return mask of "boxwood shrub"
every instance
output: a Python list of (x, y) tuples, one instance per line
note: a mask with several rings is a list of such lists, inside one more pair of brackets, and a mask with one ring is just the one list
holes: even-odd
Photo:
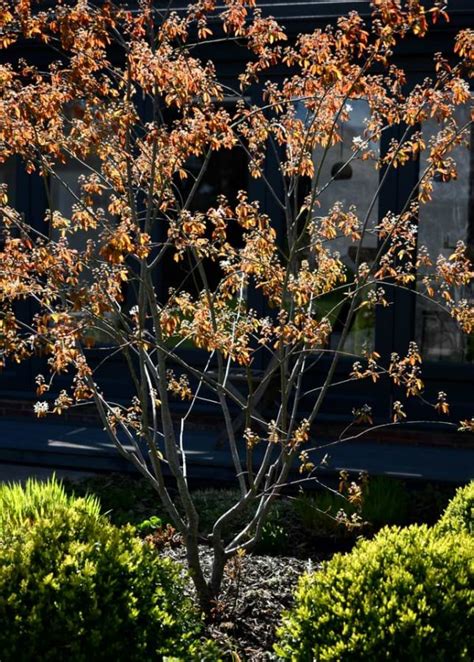
[(474, 536), (474, 481), (469, 484), (458, 489), (454, 497), (450, 502), (440, 519), (436, 527), (439, 532), (455, 532), (464, 531)]
[(384, 528), (372, 541), (360, 541), (349, 555), (337, 554), (323, 566), (322, 570), (302, 577), (297, 590), (294, 608), (284, 615), (276, 651), (280, 659), (298, 661), (402, 660), (421, 661), (474, 660), (474, 539), (465, 532), (440, 535), (424, 526), (412, 526), (405, 529)]
[(0, 654), (2, 661), (18, 660), (160, 660), (166, 656), (186, 660), (219, 659), (212, 644), (200, 645), (201, 618), (188, 598), (184, 597), (184, 581), (181, 567), (168, 559), (158, 557), (152, 548), (138, 539), (131, 527), (117, 528), (101, 515), (97, 501), (91, 498), (78, 499), (68, 496), (56, 481), (40, 484), (30, 481), (24, 489), (19, 486), (0, 486)]

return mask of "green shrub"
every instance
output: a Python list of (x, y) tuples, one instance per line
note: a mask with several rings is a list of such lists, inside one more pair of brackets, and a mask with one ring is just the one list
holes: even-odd
[(375, 477), (369, 479), (364, 490), (363, 501), (361, 511), (362, 519), (377, 528), (387, 525), (401, 524), (406, 522), (408, 514), (408, 505), (409, 501), (407, 489), (400, 481), (395, 480), (383, 476)]
[(349, 532), (337, 517), (339, 512), (344, 511), (349, 517), (357, 512), (355, 507), (342, 495), (328, 490), (324, 490), (313, 495), (303, 494), (298, 497), (294, 500), (294, 505), (295, 511), (303, 527), (310, 535), (325, 536), (345, 535)]
[(92, 494), (98, 498), (102, 512), (106, 512), (108, 517), (114, 525), (121, 526), (129, 523), (135, 526), (141, 523), (144, 519), (157, 515), (167, 523), (169, 518), (162, 508), (155, 490), (147, 481), (140, 477), (120, 474), (108, 474), (89, 477), (73, 482), (66, 479), (64, 483), (66, 491), (70, 494), (77, 496), (83, 496)]
[(75, 499), (67, 495), (57, 482), (40, 484), (30, 481), (23, 490), (20, 486), (0, 487), (0, 654), (2, 661), (17, 660), (159, 660), (168, 655), (183, 659), (219, 659), (214, 649), (211, 655), (200, 649), (201, 618), (183, 593), (184, 583), (180, 566), (168, 559), (160, 558), (148, 544), (144, 544), (135, 536), (133, 527), (118, 529), (100, 514), (95, 498)]
[[(384, 477), (375, 477), (369, 479), (363, 490), (363, 497), (360, 507), (353, 504), (344, 495), (326, 490), (309, 495), (304, 493), (295, 500), (295, 510), (303, 527), (309, 534), (321, 536), (345, 536), (352, 531), (337, 516), (340, 511), (344, 511), (349, 519), (355, 515), (359, 516), (361, 520), (377, 529), (385, 525), (400, 524), (405, 523), (408, 515), (408, 495), (405, 488), (400, 482)], [(356, 527), (352, 532), (361, 532)]]
[(88, 495), (82, 498), (77, 498), (67, 495), (61, 483), (53, 479), (42, 484), (34, 480), (28, 480), (24, 486), (20, 484), (0, 485), (0, 540), (4, 540), (8, 535), (17, 535), (19, 531), (25, 531), (40, 521), (53, 515), (66, 517), (72, 509), (79, 518), (75, 525), (81, 528), (80, 535), (84, 537), (96, 530), (102, 520), (99, 501), (96, 497)]
[(271, 507), (266, 520), (262, 527), (261, 536), (255, 547), (255, 553), (260, 554), (283, 554), (288, 552), (291, 543), (292, 527), (294, 523), (294, 512), (291, 502), (284, 500), (276, 500)]
[(141, 522), (136, 526), (137, 530), (141, 535), (145, 536), (154, 532), (159, 529), (163, 528), (163, 523), (161, 518), (157, 516), (151, 516), (150, 518), (146, 519)]
[[(214, 524), (219, 517), (233, 506), (240, 499), (240, 494), (237, 490), (231, 489), (201, 489), (193, 491), (192, 495), (194, 503), (200, 519), (200, 529), (202, 533), (207, 534), (211, 532)], [(248, 521), (255, 509), (249, 504), (240, 512), (231, 519), (224, 527), (224, 534), (227, 538), (242, 528)]]
[[(289, 541), (288, 525), (292, 522), (293, 510), (292, 505), (284, 499), (274, 500), (271, 506), (261, 532), (261, 537), (255, 548), (255, 553), (284, 553), (287, 549)], [(229, 489), (202, 489), (193, 492), (193, 499), (200, 518), (200, 529), (205, 534), (210, 533), (215, 522), (220, 516), (238, 502), (240, 495), (237, 490)], [(227, 522), (223, 528), (224, 539), (229, 540), (251, 520), (256, 509), (256, 502), (250, 503), (241, 511)]]
[(445, 532), (449, 531), (456, 532), (464, 531), (474, 536), (474, 481), (463, 487), (458, 489), (454, 497), (449, 503), (445, 511), (439, 521), (436, 527), (439, 532)]
[(336, 554), (319, 572), (302, 576), (297, 591), (294, 609), (284, 615), (276, 649), (281, 659), (297, 661), (403, 660), (418, 661), (472, 660), (474, 655), (474, 540), (465, 533), (439, 536), (425, 526), (413, 526), (405, 529), (384, 529), (371, 541), (361, 541), (349, 555)]

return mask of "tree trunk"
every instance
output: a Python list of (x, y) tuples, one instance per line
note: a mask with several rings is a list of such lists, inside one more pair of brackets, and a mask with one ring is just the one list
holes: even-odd
[(199, 604), (204, 613), (208, 616), (210, 612), (217, 596), (213, 594), (210, 584), (206, 580), (201, 565), (197, 540), (188, 536), (185, 540), (186, 553), (188, 566), (191, 577), (194, 584)]
[(208, 619), (211, 611), (215, 606), (218, 599), (221, 587), (225, 564), (227, 559), (223, 550), (218, 552), (214, 551), (211, 576), (208, 581), (203, 572), (199, 555), (197, 539), (185, 539), (187, 561), (191, 578), (194, 584), (199, 605)]

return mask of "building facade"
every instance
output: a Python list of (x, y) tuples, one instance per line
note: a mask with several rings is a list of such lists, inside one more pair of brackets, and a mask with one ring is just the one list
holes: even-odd
[[(394, 291), (388, 308), (358, 315), (349, 334), (348, 349), (357, 353), (364, 344), (386, 358), (393, 352), (405, 355), (410, 340), (416, 339), (424, 359), (424, 374), (427, 397), (433, 398), (440, 389), (449, 393), (452, 415), (455, 420), (471, 416), (474, 399), (474, 338), (462, 335), (448, 315), (415, 295), (418, 280), (410, 289)], [(453, 183), (434, 182), (434, 200), (423, 207), (419, 219), (419, 240), (436, 253), (449, 253), (457, 239), (463, 239), (474, 257), (474, 160), (472, 150), (459, 149), (456, 155), (459, 172), (458, 179)], [(436, 24), (425, 39), (408, 39), (396, 50), (396, 62), (406, 70), (409, 84), (418, 83), (433, 72), (433, 55), (437, 52), (450, 52), (458, 29), (474, 26), (474, 6), (471, 0), (451, 0), (449, 10), (451, 22)], [(277, 226), (283, 226), (281, 213), (255, 181), (247, 182), (247, 164), (241, 152), (237, 149), (216, 156), (201, 186), (196, 204), (205, 208), (218, 193), (225, 193), (231, 200), (238, 190), (248, 188), (251, 197), (259, 199)], [(267, 0), (258, 3), (263, 12), (275, 16), (286, 28), (290, 38), (331, 22), (352, 9), (369, 16), (369, 5), (362, 0), (348, 2), (309, 0), (297, 0), (285, 2)], [(392, 384), (387, 380), (373, 387), (353, 384), (333, 389), (325, 407), (324, 416), (329, 420), (350, 418), (352, 407), (367, 403), (372, 407), (375, 417), (388, 418), (391, 404), (397, 395)], [(48, 206), (42, 181), (38, 176), (26, 174), (20, 163), (13, 160), (0, 168), (0, 181), (8, 184), (13, 205), (33, 224), (44, 229), (44, 212)], [(8, 364), (0, 374), (0, 409), (9, 412), (30, 411), (34, 393), (34, 376), (41, 370), (42, 360), (38, 358), (19, 365)], [(336, 181), (321, 202), (327, 206), (339, 199), (361, 207), (367, 206), (379, 173), (372, 169), (366, 170), (362, 161)], [(416, 183), (427, 154), (422, 153), (418, 161), (390, 174), (373, 211), (371, 221), (374, 225), (387, 210), (400, 211), (408, 192)], [(349, 151), (353, 138), (359, 134), (366, 116), (366, 108), (362, 99), (353, 104), (351, 119), (344, 128), (343, 142), (326, 166), (329, 175)], [(223, 80), (232, 80), (241, 63), (239, 49), (224, 44), (213, 53)], [(128, 391), (126, 371), (112, 361), (102, 375), (104, 385), (119, 398)], [(73, 202), (64, 190), (53, 186), (51, 192), (55, 208), (67, 215)], [(353, 264), (353, 248), (349, 240), (342, 239), (338, 248), (348, 268)], [(81, 172), (77, 165), (64, 166), (63, 176), (73, 189)], [(314, 368), (312, 378), (316, 387), (327, 371), (326, 359), (322, 358)], [(383, 154), (392, 138), (398, 137), (394, 129), (373, 150)], [(423, 416), (421, 406), (414, 400), (408, 404), (410, 418)], [(377, 246), (377, 238), (373, 235), (364, 247), (368, 259)], [(173, 286), (173, 264), (164, 270), (167, 274), (163, 287)], [(276, 184), (277, 178), (270, 159), (265, 176)], [(474, 299), (473, 287), (459, 291), (459, 298)], [(200, 351), (190, 348), (183, 350), (195, 361), (201, 361)], [(349, 363), (341, 359), (338, 369), (342, 375), (347, 375)], [(468, 119), (470, 111), (468, 107), (458, 110)], [(34, 56), (39, 63), (45, 55), (39, 51)], [(285, 72), (274, 71), (272, 77), (283, 77)], [(420, 128), (428, 133), (432, 128), (428, 123)], [(32, 313), (25, 302), (25, 318)], [(338, 341), (336, 324), (332, 342)], [(233, 104), (232, 96), (225, 102)], [(175, 2), (178, 11), (181, 3)]]

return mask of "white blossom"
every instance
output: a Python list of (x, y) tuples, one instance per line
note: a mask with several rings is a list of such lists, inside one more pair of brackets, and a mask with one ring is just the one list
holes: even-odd
[(37, 417), (45, 417), (49, 410), (49, 406), (48, 402), (44, 401), (40, 402), (36, 402), (34, 405), (34, 413), (35, 413)]
[(368, 143), (360, 136), (355, 136), (352, 140), (353, 147), (357, 149), (360, 149), (366, 145)]

